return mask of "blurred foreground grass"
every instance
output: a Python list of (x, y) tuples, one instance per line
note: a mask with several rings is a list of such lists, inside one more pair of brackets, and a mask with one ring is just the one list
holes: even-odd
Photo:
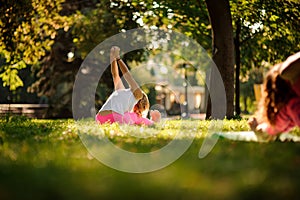
[[(8, 117), (0, 120), (0, 199), (155, 199), (270, 199), (297, 199), (300, 186), (300, 143), (278, 141), (266, 143), (242, 142), (219, 139), (212, 151), (203, 159), (198, 159), (198, 153), (208, 128), (212, 123), (208, 121), (189, 120), (185, 121), (167, 121), (151, 128), (135, 126), (120, 126), (116, 124), (99, 126), (92, 121), (79, 122), (80, 130), (95, 137), (107, 137), (114, 143), (124, 149), (135, 152), (147, 152), (155, 150), (167, 144), (177, 132), (182, 132), (182, 139), (195, 136), (193, 143), (187, 151), (174, 163), (160, 170), (151, 173), (135, 174), (125, 173), (109, 168), (92, 157), (82, 143), (78, 135), (78, 125), (72, 120), (32, 120), (21, 117)], [(222, 126), (224, 131), (249, 131), (246, 120), (224, 120)], [(299, 134), (299, 129), (294, 129), (293, 134)]]

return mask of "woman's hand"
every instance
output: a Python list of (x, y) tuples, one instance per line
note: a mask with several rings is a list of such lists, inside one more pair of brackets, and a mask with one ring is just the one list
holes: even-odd
[(256, 131), (256, 129), (258, 125), (257, 119), (254, 117), (253, 117), (248, 120), (248, 124), (250, 127), (252, 131)]
[(161, 113), (157, 110), (151, 110), (150, 112), (151, 120), (155, 122), (159, 122), (161, 118)]
[(276, 136), (271, 135), (267, 133), (267, 129), (268, 125), (267, 123), (258, 123), (257, 119), (255, 117), (248, 119), (248, 123), (252, 131), (254, 131), (259, 141), (263, 142), (274, 141), (276, 138)]
[(252, 131), (257, 132), (267, 132), (268, 124), (266, 123), (258, 123), (257, 119), (254, 116), (252, 119), (251, 117), (248, 121), (248, 123)]

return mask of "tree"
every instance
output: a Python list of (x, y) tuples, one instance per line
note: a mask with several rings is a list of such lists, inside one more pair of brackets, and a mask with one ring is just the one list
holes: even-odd
[[(232, 71), (221, 71), (230, 65), (231, 53), (226, 61), (226, 56), (216, 53), (214, 46), (226, 45), (219, 40), (215, 41), (211, 49), (211, 29), (213, 28), (214, 41), (222, 31), (229, 31), (221, 29), (217, 31), (216, 26), (221, 26), (216, 19), (225, 11), (227, 17), (229, 9), (233, 18), (233, 27), (235, 31), (235, 44), (237, 63), (236, 72), (236, 112), (239, 113), (238, 99), (238, 85), (240, 76), (247, 78), (249, 69), (255, 66), (262, 66), (265, 61), (272, 64), (283, 60), (289, 55), (299, 50), (299, 44), (300, 32), (298, 31), (300, 14), (299, 2), (295, 1), (273, 0), (269, 1), (253, 0), (249, 1), (231, 0), (229, 6), (227, 1), (223, 2), (207, 1), (200, 0), (182, 1), (166, 0), (160, 1), (146, 0), (142, 2), (137, 0), (125, 1), (97, 1), (93, 0), (81, 1), (61, 0), (53, 2), (49, 0), (28, 0), (20, 1), (12, 0), (1, 6), (0, 11), (5, 14), (0, 16), (1, 37), (0, 42), (0, 61), (1, 65), (0, 76), (5, 86), (9, 86), (12, 91), (23, 84), (18, 75), (19, 70), (29, 66), (40, 75), (39, 80), (33, 85), (32, 90), (42, 95), (56, 94), (60, 87), (57, 81), (51, 81), (50, 73), (57, 71), (56, 76), (69, 77), (65, 79), (57, 77), (57, 80), (67, 81), (71, 83), (81, 62), (92, 48), (105, 39), (121, 31), (142, 26), (154, 26), (181, 32), (194, 39), (212, 55), (225, 81), (227, 96), (227, 113), (228, 117), (232, 116), (233, 105), (232, 94), (233, 86), (232, 82), (233, 76)], [(126, 55), (126, 59), (137, 59), (141, 58), (141, 52), (135, 52), (130, 55)], [(217, 56), (222, 57), (227, 65), (223, 66), (217, 63), (221, 62)], [(97, 94), (104, 96), (110, 92), (105, 89)], [(225, 21), (229, 28), (229, 17), (219, 19)], [(212, 10), (221, 9), (216, 15), (211, 14)], [(107, 81), (103, 81), (102, 86), (109, 86)], [(109, 79), (108, 72), (104, 77)], [(53, 59), (53, 55), (60, 55)], [(227, 8), (225, 10), (217, 7)], [(229, 72), (229, 76), (224, 75)]]
[[(231, 119), (234, 115), (234, 78), (234, 53), (233, 32), (229, 1), (227, 0), (206, 0), (206, 3), (209, 14), (212, 27), (213, 43), (212, 41), (213, 51), (213, 60), (217, 66), (218, 69), (221, 74), (224, 83), (226, 95), (226, 105), (215, 105), (221, 107), (217, 109), (222, 109), (221, 106), (226, 106), (226, 117)], [(211, 78), (211, 87), (210, 91), (213, 92), (215, 86), (216, 87), (214, 79), (215, 74), (212, 69)], [(211, 113), (210, 107), (208, 107), (207, 116), (205, 117), (210, 117)], [(221, 116), (217, 116), (218, 119)]]
[(26, 0), (22, 1), (12, 0), (1, 4), (0, 10), (1, 13), (0, 18), (0, 30), (1, 34), (0, 41), (0, 56), (1, 62), (0, 77), (3, 82), (3, 86), (9, 86), (10, 90), (14, 90), (24, 84), (18, 75), (18, 71), (25, 68), (29, 65), (34, 65), (38, 64), (39, 59), (45, 56), (46, 52), (49, 51), (56, 35), (58, 29), (64, 28), (66, 31), (69, 27), (68, 20), (59, 14), (63, 0), (54, 1), (50, 0)]
[[(77, 50), (72, 41), (72, 37), (70, 31), (66, 32), (62, 30), (58, 32), (55, 41), (50, 51), (43, 59), (40, 63), (40, 67), (34, 71), (36, 75), (37, 79), (28, 89), (30, 91), (28, 92), (37, 93), (39, 97), (46, 97), (49, 101), (49, 105), (46, 118), (68, 117), (72, 117), (71, 102), (71, 98), (73, 86), (73, 82), (75, 81), (75, 76), (81, 64), (82, 60), (78, 54)], [(74, 57), (68, 57), (68, 54), (73, 53), (74, 51)]]
[[(205, 4), (205, 1), (198, 0), (188, 1), (181, 1), (168, 0), (164, 1), (147, 1), (148, 5), (147, 9), (152, 10), (142, 15), (148, 26), (152, 25), (176, 30), (194, 39), (213, 55), (213, 58), (217, 65), (224, 81), (226, 90), (227, 106), (227, 117), (233, 117), (233, 100), (234, 92), (233, 79), (234, 73), (233, 69), (234, 65), (233, 42), (232, 32), (233, 32), (231, 23), (230, 8), (228, 1), (220, 6), (220, 2), (214, 2)], [(214, 30), (214, 46), (218, 46), (218, 55), (213, 52), (210, 44), (212, 39), (211, 34), (211, 26)], [(208, 13), (208, 12), (220, 9), (218, 14)], [(219, 14), (223, 14), (225, 9), (227, 18), (220, 17)], [(223, 32), (228, 37), (223, 40)], [(219, 20), (226, 22), (218, 24)], [(209, 117), (211, 113), (207, 113), (207, 117)], [(218, 27), (220, 24), (222, 28)]]
[(262, 1), (258, 0), (248, 1), (235, 0), (231, 2), (231, 10), (233, 18), (233, 23), (235, 31), (236, 68), (236, 111), (238, 115), (240, 110), (239, 101), (239, 82), (240, 78), (244, 78), (249, 76), (250, 68), (257, 67), (263, 68), (266, 62), (270, 65), (283, 61), (290, 55), (299, 51), (300, 45), (300, 35), (298, 30), (300, 25), (299, 21), (300, 15), (300, 4), (296, 1), (273, 0), (269, 1)]
[[(68, 18), (71, 22), (69, 31), (59, 30), (57, 36), (53, 45), (49, 53), (43, 59), (40, 67), (36, 72), (38, 79), (30, 88), (30, 92), (36, 92), (41, 96), (48, 96), (50, 105), (48, 113), (48, 117), (72, 117), (72, 92), (76, 74), (87, 54), (100, 43), (106, 39), (118, 33), (122, 30), (136, 28), (137, 24), (132, 19), (133, 8), (122, 1), (112, 4), (109, 0), (95, 1), (91, 0), (87, 1), (70, 1), (65, 2), (62, 6), (61, 14)], [(104, 72), (100, 80), (97, 91), (95, 95), (97, 109), (101, 105), (113, 89), (110, 68)], [(124, 60), (138, 60), (141, 55), (140, 51), (125, 55)], [(99, 63), (96, 59), (86, 67), (93, 67), (95, 66), (100, 68)], [(88, 80), (96, 82), (98, 80)]]

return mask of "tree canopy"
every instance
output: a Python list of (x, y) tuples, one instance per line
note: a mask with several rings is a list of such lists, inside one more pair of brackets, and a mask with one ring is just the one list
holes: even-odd
[(300, 35), (299, 31), (300, 23), (300, 3), (296, 1), (273, 0), (267, 1), (255, 0), (247, 1), (235, 0), (231, 2), (234, 30), (237, 30), (237, 27), (240, 26), (240, 40), (242, 71), (242, 75), (248, 73), (250, 68), (263, 66), (263, 62), (267, 62), (271, 65), (285, 60), (288, 56), (300, 50)]
[(1, 4), (0, 11), (2, 13), (0, 17), (0, 30), (1, 34), (0, 38), (0, 54), (1, 62), (0, 77), (3, 81), (3, 86), (9, 86), (11, 90), (15, 90), (18, 87), (23, 86), (23, 82), (18, 75), (18, 71), (31, 65), (37, 65), (42, 57), (50, 50), (55, 38), (57, 35), (57, 31), (62, 28), (67, 31), (69, 28), (69, 21), (67, 17), (60, 15), (63, 0), (54, 1), (48, 0), (25, 0), (23, 1), (13, 0)]
[[(26, 0), (20, 1), (12, 0), (0, 5), (1, 14), (0, 19), (0, 77), (4, 87), (9, 87), (11, 91), (24, 85), (18, 74), (20, 69), (28, 67), (36, 74), (38, 79), (31, 87), (30, 91), (53, 98), (61, 88), (66, 88), (63, 93), (71, 91), (76, 72), (85, 56), (100, 42), (117, 33), (138, 27), (146, 27), (159, 28), (178, 31), (197, 41), (212, 57), (213, 53), (211, 43), (212, 38), (211, 33), (212, 27), (209, 20), (208, 11), (204, 0), (177, 1), (173, 0), (164, 0), (160, 1), (150, 0), (141, 1), (135, 0), (117, 0), (113, 1), (105, 0), (59, 0), (55, 1), (47, 0)], [(239, 46), (234, 47), (240, 49), (241, 78), (248, 80), (250, 69), (274, 64), (283, 60), (300, 49), (300, 34), (298, 30), (300, 26), (300, 3), (296, 1), (276, 0), (265, 1), (261, 0), (229, 0), (235, 39), (239, 37)], [(128, 59), (140, 59), (142, 52), (135, 52)], [(104, 81), (99, 85), (107, 86), (108, 82)], [(97, 95), (102, 95), (108, 92), (104, 90)], [(65, 95), (61, 94), (56, 97), (58, 99)], [(59, 81), (68, 83), (62, 84)], [(110, 76), (106, 73), (105, 77)]]

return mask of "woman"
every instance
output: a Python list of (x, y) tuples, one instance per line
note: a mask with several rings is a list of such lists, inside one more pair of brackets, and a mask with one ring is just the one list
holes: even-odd
[[(155, 122), (160, 122), (161, 114), (156, 110), (150, 112), (151, 119), (146, 118), (149, 108), (149, 101), (147, 96), (140, 88), (136, 82), (133, 78), (126, 65), (122, 60), (119, 55), (120, 48), (116, 47), (112, 47), (110, 55), (111, 65), (111, 71), (113, 79), (114, 87), (114, 91), (107, 100), (100, 110), (96, 116), (96, 121), (101, 124), (106, 123), (112, 123), (117, 122), (123, 124), (151, 125)], [(119, 75), (118, 68), (118, 63), (122, 73), (130, 88), (125, 88)]]
[(283, 66), (283, 62), (274, 66), (267, 74), (264, 83), (264, 89), (262, 98), (259, 105), (259, 109), (256, 114), (256, 117), (250, 119), (249, 124), (252, 130), (258, 133), (266, 133), (270, 136), (274, 136), (280, 133), (287, 132), (296, 126), (300, 126), (300, 99), (295, 90), (300, 86), (290, 84), (292, 83), (281, 76)]

